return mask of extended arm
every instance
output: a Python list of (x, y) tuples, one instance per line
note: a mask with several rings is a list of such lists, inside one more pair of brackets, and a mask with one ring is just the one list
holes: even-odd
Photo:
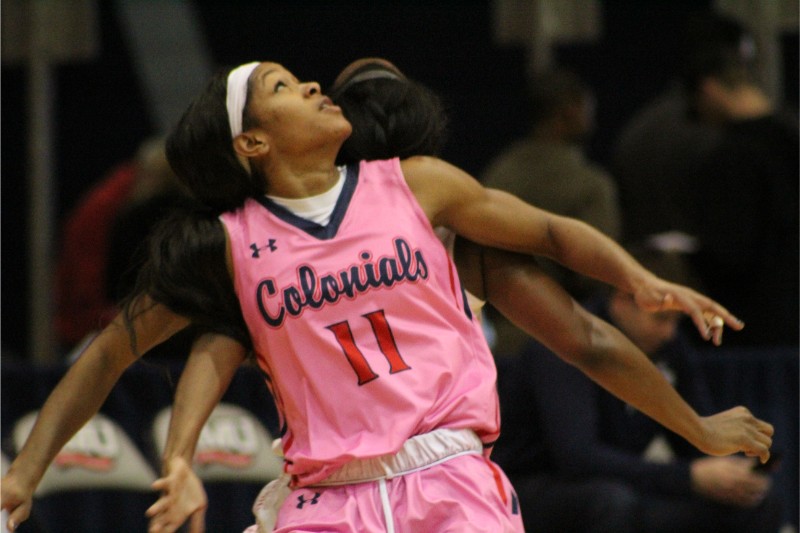
[(9, 512), (9, 529), (13, 531), (30, 513), (34, 491), (53, 459), (74, 434), (98, 411), (123, 372), (143, 353), (164, 341), (187, 325), (187, 320), (145, 297), (141, 297), (136, 306), (141, 312), (136, 314), (132, 324), (136, 340), (136, 353), (131, 344), (131, 338), (121, 315), (103, 330), (68, 371), (47, 399), (25, 444), (2, 480), (2, 508)]
[(150, 517), (149, 533), (162, 533), (175, 531), (191, 515), (191, 532), (203, 531), (204, 512), (207, 502), (201, 483), (191, 468), (196, 446), (203, 426), (225, 392), (246, 355), (246, 350), (239, 342), (220, 334), (207, 334), (200, 337), (195, 343), (177, 386), (166, 444), (162, 459), (163, 477), (154, 482), (153, 487), (162, 492), (161, 498), (145, 513)]
[(771, 443), (772, 426), (753, 417), (743, 406), (709, 417), (700, 417), (671, 386), (647, 356), (616, 328), (583, 309), (564, 289), (541, 271), (529, 257), (493, 249), (476, 250), (476, 246), (459, 240), (456, 257), (460, 271), (465, 271), (467, 282), (474, 286), (475, 270), (481, 271), (483, 296), (516, 325), (611, 393), (686, 439), (703, 452), (714, 455), (722, 455), (743, 451), (750, 455), (757, 455), (766, 461)]
[[(415, 157), (402, 161), (402, 168), (409, 186), (434, 226), (445, 226), (476, 243), (512, 251), (547, 256), (577, 272), (609, 284), (622, 291), (633, 295), (640, 306), (648, 310), (679, 310), (689, 315), (704, 338), (711, 338), (710, 321), (717, 315), (732, 329), (741, 329), (744, 325), (721, 305), (689, 288), (662, 280), (645, 269), (617, 243), (585, 223), (536, 208), (507, 193), (483, 188), (476, 180), (456, 167), (438, 159), (426, 157)], [(717, 328), (714, 342), (720, 344), (721, 328)]]

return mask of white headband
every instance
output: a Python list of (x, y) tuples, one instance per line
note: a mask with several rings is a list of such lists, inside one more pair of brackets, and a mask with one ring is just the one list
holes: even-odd
[(227, 79), (226, 105), (232, 137), (233, 138), (242, 133), (242, 117), (247, 95), (247, 83), (250, 75), (260, 63), (258, 62), (251, 62), (237, 67), (230, 72)]

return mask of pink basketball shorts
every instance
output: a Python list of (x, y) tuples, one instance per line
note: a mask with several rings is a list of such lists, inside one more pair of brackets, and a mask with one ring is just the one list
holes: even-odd
[(320, 532), (407, 533), (500, 533), (524, 531), (516, 495), (507, 478), (496, 465), (479, 454), (465, 454), (428, 468), (391, 478), (348, 485), (300, 488), (291, 492), (281, 506), (274, 531), (278, 533)]

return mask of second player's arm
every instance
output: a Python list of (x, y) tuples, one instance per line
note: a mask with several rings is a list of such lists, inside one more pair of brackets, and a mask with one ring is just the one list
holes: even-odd
[(210, 333), (201, 336), (194, 344), (178, 383), (175, 395), (165, 448), (162, 457), (162, 476), (152, 486), (161, 492), (159, 499), (145, 512), (150, 519), (149, 533), (170, 533), (176, 530), (191, 516), (190, 532), (194, 533), (203, 531), (204, 512), (207, 505), (207, 499), (201, 482), (192, 469), (194, 453), (203, 427), (214, 409), (228, 388), (237, 370), (245, 359), (247, 350), (238, 342), (223, 335)]
[(58, 453), (69, 440), (99, 409), (122, 374), (141, 354), (164, 341), (187, 325), (187, 320), (144, 296), (139, 299), (131, 325), (136, 341), (135, 350), (128, 330), (120, 314), (89, 345), (60, 381), (43, 406), (28, 438), (3, 479), (2, 490), (2, 507), (9, 512), (9, 520), (17, 525), (28, 518), (33, 493), (48, 467)]

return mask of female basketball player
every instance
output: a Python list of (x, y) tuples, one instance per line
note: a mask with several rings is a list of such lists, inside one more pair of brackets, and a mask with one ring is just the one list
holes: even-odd
[[(314, 83), (300, 83), (278, 64), (246, 65), (215, 81), (187, 113), (170, 142), (170, 159), (199, 199), (224, 212), (221, 225), (215, 217), (197, 217), (195, 226), (172, 226), (152, 264), (148, 291), (133, 299), (128, 310), (129, 327), (140, 351), (168, 336), (194, 318), (191, 308), (183, 304), (186, 290), (220, 289), (209, 302), (229, 305), (228, 289), (235, 286), (248, 331), (235, 327), (223, 332), (246, 343), (249, 332), (260, 364), (268, 375), (285, 423), (284, 446), (298, 501), (315, 503), (283, 507), (277, 527), (296, 530), (310, 523), (353, 529), (380, 527), (391, 530), (396, 512), (413, 529), (416, 520), (438, 530), (519, 530), (512, 493), (503, 477), (479, 451), (498, 434), (491, 357), (463, 302), (459, 281), (430, 225), (445, 225), (477, 241), (528, 253), (544, 253), (631, 292), (648, 305), (676, 305), (700, 315), (710, 305), (695, 293), (654, 278), (613, 245), (580, 224), (544, 213), (505, 195), (485, 190), (458, 169), (429, 157), (369, 163), (341, 170), (333, 163), (340, 144), (349, 133), (350, 125)], [(90, 375), (104, 377), (98, 396), (105, 397), (117, 374), (136, 358), (120, 319), (102, 334), (54, 392), (28, 442), (3, 483), (3, 505), (17, 522), (28, 514), (30, 493), (54, 454), (80, 425), (65, 415), (59, 399), (82, 414), (97, 410), (96, 398), (82, 399), (73, 386)], [(722, 454), (741, 450), (767, 458), (772, 428), (740, 409), (703, 419), (675, 398), (675, 411), (663, 414), (667, 424), (706, 452)], [(227, 245), (232, 282), (223, 261), (198, 261), (198, 245), (211, 243), (211, 256)], [(211, 284), (186, 283), (179, 265), (209, 277)], [(375, 472), (369, 457), (384, 456), (387, 464), (411, 471)], [(363, 472), (378, 479), (360, 485)], [(351, 523), (356, 508), (362, 522)], [(433, 453), (435, 465), (425, 461)]]

